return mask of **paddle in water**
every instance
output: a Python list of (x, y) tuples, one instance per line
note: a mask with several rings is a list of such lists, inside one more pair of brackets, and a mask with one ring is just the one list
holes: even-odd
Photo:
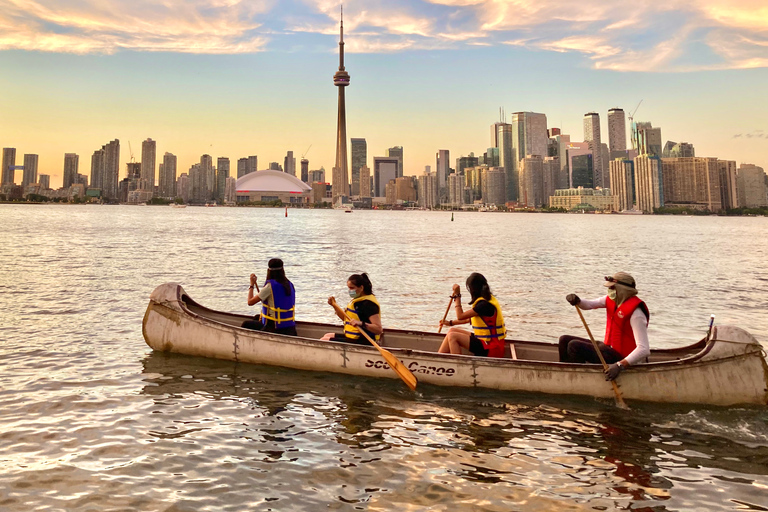
[[(364, 329), (360, 328), (361, 333), (381, 354), (390, 367), (403, 381), (411, 390), (415, 390), (418, 382), (417, 378), (413, 374), (403, 363), (390, 352), (383, 348), (378, 344), (366, 333)], [(351, 323), (351, 319), (346, 313), (336, 302), (335, 299), (331, 302), (335, 310), (342, 312), (346, 321)]]
[[(595, 351), (597, 354), (602, 364), (604, 371), (608, 371), (608, 366), (596, 341), (593, 336), (583, 315), (580, 307), (577, 304), (575, 307), (587, 332)], [(630, 409), (624, 401), (618, 386), (614, 380), (610, 380), (615, 396), (616, 405), (623, 409)]]

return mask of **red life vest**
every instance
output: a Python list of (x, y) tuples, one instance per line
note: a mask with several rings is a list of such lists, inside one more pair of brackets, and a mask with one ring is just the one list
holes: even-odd
[(607, 320), (605, 338), (604, 343), (615, 350), (625, 358), (636, 348), (636, 343), (633, 331), (630, 324), (630, 318), (634, 312), (638, 307), (642, 307), (643, 312), (647, 311), (647, 307), (636, 295), (624, 301), (617, 309), (615, 301), (606, 296)]

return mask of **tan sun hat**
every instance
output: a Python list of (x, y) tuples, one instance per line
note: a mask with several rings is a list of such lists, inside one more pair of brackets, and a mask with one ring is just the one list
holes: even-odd
[(629, 274), (625, 272), (618, 272), (611, 276), (605, 276), (605, 281), (604, 286), (609, 287), (615, 284), (620, 284), (632, 288), (636, 288), (636, 283), (634, 278)]

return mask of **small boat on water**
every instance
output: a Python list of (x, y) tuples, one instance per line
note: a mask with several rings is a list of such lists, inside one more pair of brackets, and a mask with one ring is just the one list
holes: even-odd
[[(143, 336), (148, 346), (157, 351), (314, 371), (332, 372), (369, 377), (398, 378), (374, 347), (319, 340), (326, 332), (341, 332), (340, 326), (309, 322), (297, 322), (298, 337), (248, 330), (239, 326), (253, 317), (212, 310), (197, 303), (177, 283), (165, 283), (153, 290), (143, 321)], [(713, 335), (686, 347), (652, 350), (649, 363), (632, 367), (623, 372), (617, 381), (625, 399), (654, 402), (711, 404), (715, 405), (768, 404), (768, 368), (762, 347), (751, 334), (735, 326), (718, 326), (713, 331)], [(380, 344), (393, 354), (424, 384), (460, 387), (476, 387), (510, 391), (578, 395), (613, 399), (613, 388), (605, 381), (601, 365), (558, 363), (558, 350), (555, 344), (530, 341), (509, 341), (505, 358), (487, 358), (436, 353), (444, 335), (407, 330), (387, 329)], [(517, 358), (512, 360), (510, 346), (513, 342)]]

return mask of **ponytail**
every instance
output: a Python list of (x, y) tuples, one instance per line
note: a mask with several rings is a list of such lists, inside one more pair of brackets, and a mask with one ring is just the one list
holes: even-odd
[(363, 293), (366, 295), (372, 295), (372, 284), (366, 272), (361, 274), (355, 274), (351, 275), (348, 279), (354, 286), (363, 286)]

